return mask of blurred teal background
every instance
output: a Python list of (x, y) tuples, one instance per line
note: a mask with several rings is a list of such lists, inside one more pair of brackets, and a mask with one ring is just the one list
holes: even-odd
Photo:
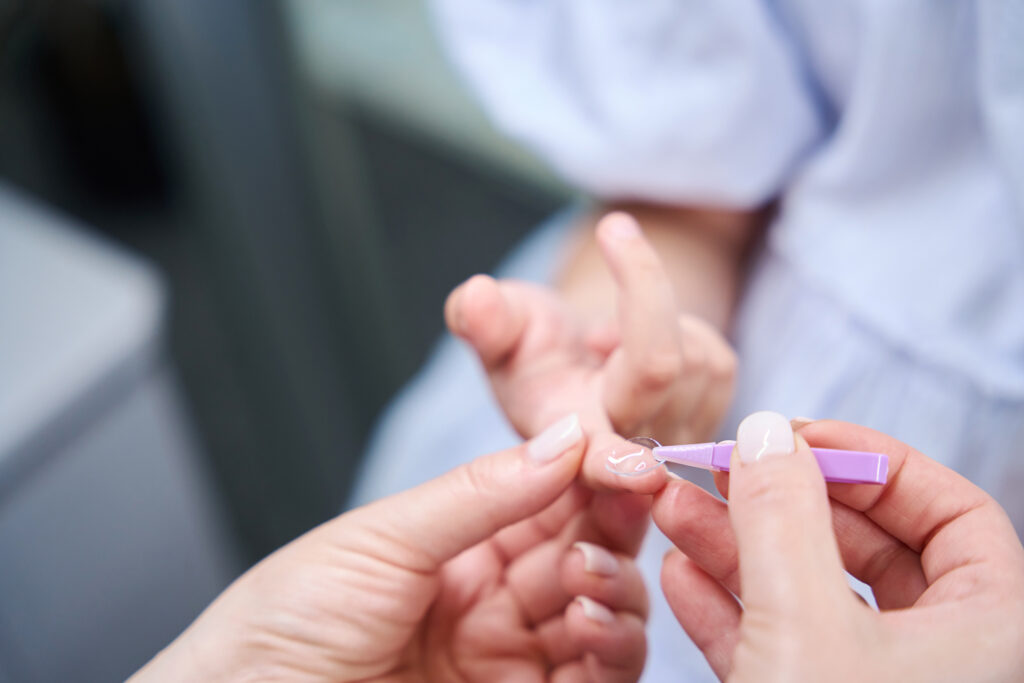
[[(489, 268), (530, 228), (571, 199), (571, 193), (526, 152), (495, 133), (445, 62), (422, 0), (295, 0), (283, 3), (222, 0), (0, 0), (0, 176), (10, 207), (0, 201), (0, 228), (22, 236), (37, 210), (129, 260), (148, 265), (160, 287), (155, 363), (180, 414), (198, 479), (210, 492), (211, 525), (223, 524), (225, 567), (194, 599), (199, 607), (236, 571), (341, 509), (374, 418), (386, 401), (417, 368), (441, 332), (443, 297), (461, 279)], [(0, 467), (0, 524), (8, 501), (29, 495), (42, 472), (55, 472), (66, 452), (36, 439), (18, 453), (17, 477)], [(123, 654), (110, 645), (106, 674), (124, 675), (154, 645), (183, 627), (197, 606), (164, 616), (155, 607), (144, 618), (163, 623), (150, 640)], [(34, 676), (0, 628), (0, 680), (48, 679), (45, 673)], [(0, 365), (0, 407), (23, 404), (10, 368)], [(41, 503), (51, 519), (80, 515), (66, 495)], [(0, 305), (0, 338), (17, 339), (24, 321)], [(136, 489), (137, 483), (114, 468), (103, 477), (113, 489)], [(47, 283), (45, 265), (22, 264), (26, 273)], [(97, 642), (117, 642), (118, 634), (95, 627)], [(76, 331), (70, 328), (61, 348), (75, 351)], [(8, 597), (0, 575), (0, 627)], [(30, 614), (36, 607), (23, 587), (21, 606)], [(88, 680), (101, 671), (79, 667), (77, 679)], [(72, 621), (88, 618), (68, 606), (62, 615)], [(49, 347), (41, 343), (36, 362), (45, 366)], [(0, 232), (0, 251), (18, 254)], [(25, 303), (16, 286), (3, 294)], [(92, 393), (67, 400), (96, 402)], [(141, 521), (146, 497), (136, 496)], [(76, 572), (74, 562), (52, 574)], [(19, 538), (34, 538), (22, 524)]]

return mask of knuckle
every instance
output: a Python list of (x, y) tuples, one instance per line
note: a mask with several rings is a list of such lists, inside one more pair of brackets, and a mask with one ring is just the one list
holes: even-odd
[(490, 466), (486, 459), (476, 459), (465, 464), (459, 468), (459, 477), (458, 486), (474, 497), (486, 498), (497, 493), (494, 478), (490, 470)]
[(684, 374), (695, 373), (710, 370), (709, 355), (706, 349), (702, 346), (698, 344), (684, 344), (681, 354), (681, 366), (680, 371)]
[[(693, 492), (690, 486), (675, 486), (667, 489), (658, 502), (654, 506), (652, 511), (655, 521), (665, 534), (674, 541), (679, 541), (683, 544), (692, 538), (691, 532), (703, 519), (703, 514), (699, 505), (693, 505)], [(685, 551), (679, 543), (675, 544)]]
[(861, 572), (864, 578), (862, 580), (870, 585), (877, 583), (881, 578), (898, 566), (903, 559), (905, 552), (912, 552), (905, 546), (893, 543), (875, 550), (867, 559)]
[(636, 364), (635, 370), (636, 380), (640, 389), (647, 391), (655, 391), (664, 389), (672, 385), (680, 376), (683, 370), (684, 362), (682, 355), (677, 349), (665, 347), (654, 350), (644, 355)]
[(655, 250), (648, 244), (636, 241), (634, 250), (631, 256), (631, 271), (646, 284), (659, 281), (665, 277), (665, 269)]
[(712, 378), (717, 381), (730, 382), (735, 378), (738, 364), (737, 357), (734, 351), (730, 348), (726, 348), (722, 352), (715, 355), (709, 367)]
[[(756, 475), (747, 475), (744, 487), (744, 497), (749, 505), (759, 508), (767, 508), (783, 514), (787, 517), (814, 513), (818, 505), (816, 487), (805, 477), (794, 477), (790, 468), (783, 466), (779, 462), (758, 462)], [(790, 456), (775, 456), (777, 458)]]

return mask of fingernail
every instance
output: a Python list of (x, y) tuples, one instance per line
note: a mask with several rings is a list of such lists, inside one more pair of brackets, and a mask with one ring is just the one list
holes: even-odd
[(627, 443), (626, 445), (611, 448), (606, 451), (605, 467), (609, 471), (621, 476), (634, 477), (644, 475), (663, 464), (654, 458), (652, 450), (635, 443)]
[(582, 608), (583, 613), (586, 618), (599, 623), (608, 624), (614, 622), (615, 618), (614, 614), (609, 608), (586, 596), (578, 596), (574, 599)]
[(791, 428), (795, 431), (800, 429), (816, 421), (814, 418), (804, 417), (795, 417), (790, 420)]
[(587, 572), (602, 576), (612, 576), (618, 573), (619, 567), (619, 563), (616, 557), (608, 550), (600, 546), (582, 541), (574, 543), (572, 547), (582, 553), (584, 560), (584, 568)]
[(545, 463), (553, 460), (563, 454), (580, 441), (583, 435), (577, 414), (574, 413), (563, 418), (546, 429), (528, 443), (527, 449), (530, 459), (537, 463)]
[(761, 411), (752, 414), (745, 418), (738, 427), (736, 448), (741, 462), (750, 463), (766, 457), (793, 453), (795, 447), (793, 432), (788, 420), (780, 414), (772, 411)]
[(449, 303), (452, 313), (451, 332), (456, 335), (461, 335), (464, 330), (464, 318), (461, 305), (461, 299), (464, 293), (465, 285), (464, 283), (456, 287), (450, 295), (450, 299)]
[(465, 315), (463, 310), (461, 307), (457, 307), (454, 316), (454, 329), (451, 331), (458, 336), (464, 335), (466, 330), (465, 319)]
[(607, 218), (610, 222), (608, 229), (611, 236), (619, 240), (626, 240), (631, 239), (639, 235), (640, 230), (636, 221), (631, 215), (623, 213), (614, 213)]

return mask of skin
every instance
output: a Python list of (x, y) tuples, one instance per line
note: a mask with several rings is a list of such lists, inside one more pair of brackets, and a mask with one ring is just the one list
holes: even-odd
[[(650, 494), (667, 481), (661, 468), (627, 483), (604, 468), (604, 454), (625, 444), (609, 430), (683, 438), (711, 430), (731, 396), (735, 358), (714, 327), (696, 316), (679, 316), (675, 284), (655, 251), (629, 216), (614, 214), (602, 221), (595, 235), (619, 300), (618, 315), (611, 321), (589, 317), (568, 302), (572, 297), (524, 284), (476, 277), (452, 293), (445, 310), (449, 326), (476, 349), (517, 429), (529, 438), (566, 412), (578, 412), (594, 457), (583, 458), (583, 444), (547, 467), (524, 466), (523, 448), (482, 459), (417, 489), (339, 517), (298, 539), (254, 567), (219, 597), (188, 630), (136, 675), (136, 680), (198, 680), (284, 678), (306, 680), (624, 681), (638, 678), (646, 652), (642, 627), (647, 607), (643, 585), (633, 561), (649, 519)], [(620, 569), (612, 578), (587, 572), (581, 552), (570, 549), (580, 539), (612, 551)], [(586, 596), (611, 610), (611, 622), (589, 618), (573, 597)], [(701, 254), (704, 263), (722, 243), (712, 239)], [(588, 243), (583, 241), (576, 263), (587, 264)], [(568, 292), (580, 271), (567, 269)]]
[[(597, 223), (595, 239), (616, 290), (610, 299), (619, 301), (614, 319), (595, 321), (558, 291), (524, 282), (496, 281), (486, 276), (475, 276), (452, 292), (444, 309), (449, 328), (475, 350), (487, 372), (496, 395), (513, 426), (527, 438), (558, 415), (575, 410), (588, 433), (615, 432), (624, 436), (651, 436), (665, 443), (707, 440), (716, 429), (732, 397), (736, 361), (734, 353), (714, 326), (696, 315), (681, 313), (674, 281), (659, 254), (632, 217), (618, 212), (609, 214)], [(605, 470), (605, 457), (596, 453), (584, 463), (584, 482), (597, 489), (623, 488), (621, 480)], [(664, 473), (638, 479), (625, 487), (637, 493), (650, 493), (664, 485)]]
[(743, 282), (742, 274), (753, 249), (760, 240), (769, 213), (765, 210), (745, 212), (706, 208), (667, 206), (638, 203), (620, 203), (598, 209), (581, 219), (553, 287), (558, 296), (584, 320), (601, 322), (614, 318), (617, 287), (603, 252), (596, 227), (608, 213), (621, 212), (631, 215), (642, 227), (645, 238), (659, 257), (674, 295), (678, 311), (704, 320), (722, 334), (728, 331)]
[[(132, 681), (273, 679), (311, 681), (557, 681), (633, 681), (640, 675), (645, 655), (643, 626), (648, 608), (643, 583), (632, 559), (647, 522), (646, 507), (637, 508), (635, 496), (593, 493), (576, 483), (586, 439), (581, 434), (560, 456), (545, 464), (531, 460), (526, 445), (476, 460), (422, 486), (340, 516), (277, 551), (237, 580), (175, 641), (137, 674)], [(600, 545), (614, 554), (619, 570), (610, 577), (587, 570), (582, 553), (570, 546), (579, 539)], [(603, 605), (608, 620), (589, 618), (574, 596), (586, 596)]]
[[(446, 312), (450, 327), (476, 349), (511, 420), (524, 435), (536, 433), (551, 415), (571, 405), (594, 438), (541, 465), (521, 448), (482, 458), (424, 486), (341, 516), (275, 553), (236, 582), (185, 633), (138, 674), (135, 680), (273, 678), (309, 680), (635, 681), (643, 664), (646, 599), (633, 559), (646, 525), (648, 498), (637, 493), (653, 493), (653, 518), (679, 549), (666, 556), (661, 583), (676, 616), (721, 678), (735, 681), (904, 680), (1019, 680), (1024, 674), (1024, 551), (1003, 511), (982, 491), (903, 444), (867, 429), (836, 422), (800, 423), (794, 453), (747, 464), (734, 459), (731, 476), (717, 479), (729, 506), (686, 482), (670, 482), (662, 469), (625, 479), (603, 468), (606, 452), (623, 444), (605, 429), (701, 435), (727, 401), (733, 370), (714, 369), (724, 342), (714, 334), (694, 333), (685, 321), (665, 326), (678, 310), (675, 284), (648, 242), (615, 214), (601, 222), (596, 239), (618, 289), (621, 306), (612, 327), (592, 328), (586, 318), (550, 291), (477, 277), (452, 294)], [(807, 442), (820, 446), (885, 452), (890, 456), (890, 481), (884, 488), (824, 484)], [(594, 574), (571, 544), (580, 539), (612, 550), (618, 570), (612, 577)], [(847, 589), (843, 567), (873, 587), (883, 613), (871, 611)], [(584, 595), (607, 606), (605, 620), (588, 616), (572, 596)]]
[[(701, 649), (719, 678), (731, 681), (1019, 681), (1024, 675), (1024, 550), (1006, 514), (991, 497), (959, 475), (893, 438), (863, 427), (834, 421), (797, 424), (796, 453), (744, 465), (734, 457), (730, 474), (717, 477), (720, 490), (729, 496), (729, 506), (686, 482), (672, 482), (655, 496), (653, 519), (679, 549), (666, 556), (662, 573), (662, 589), (684, 629)], [(825, 483), (807, 445), (880, 452), (890, 456), (889, 482), (883, 487)], [(881, 612), (874, 612), (849, 590), (842, 569), (873, 587)]]
[[(666, 556), (661, 585), (680, 622), (721, 678), (735, 681), (904, 680), (1019, 680), (1024, 677), (1024, 551), (1006, 515), (991, 498), (959, 476), (892, 438), (853, 425), (803, 420), (796, 455), (750, 466), (734, 463), (732, 479), (717, 477), (723, 495), (733, 492), (729, 506), (689, 483), (666, 481), (658, 471), (627, 479), (603, 469), (605, 452), (591, 450), (582, 472), (591, 486), (654, 493), (653, 519), (680, 550)], [(661, 242), (657, 253), (669, 258), (637, 256), (680, 224), (667, 209), (644, 223), (647, 241), (615, 233), (616, 213), (599, 221), (594, 242), (620, 293), (617, 320), (595, 332), (586, 322), (600, 319), (600, 298), (607, 298), (592, 245), (580, 246), (555, 293), (516, 283), (472, 282), (449, 300), (448, 325), (478, 351), (505, 412), (521, 433), (530, 434), (535, 416), (579, 405), (589, 427), (683, 442), (707, 439), (728, 400), (732, 371), (710, 370), (722, 337), (692, 333), (683, 314), (679, 327), (665, 324), (684, 302), (716, 331), (726, 329), (738, 288), (738, 270), (750, 243), (752, 216), (736, 217), (723, 232), (736, 239), (709, 239), (706, 229), (684, 230), (680, 242)], [(882, 488), (824, 483), (803, 438), (819, 446), (883, 452), (890, 455), (890, 483)], [(843, 568), (873, 587), (883, 613), (871, 611), (846, 585)], [(472, 287), (489, 288), (490, 305), (475, 311), (472, 299), (460, 299)], [(644, 263), (647, 277), (623, 277), (617, 258)], [(692, 298), (700, 282), (716, 282), (699, 303)], [(678, 265), (695, 256), (694, 276), (680, 275)], [(697, 361), (678, 361), (697, 347)], [(693, 408), (711, 405), (707, 418)]]

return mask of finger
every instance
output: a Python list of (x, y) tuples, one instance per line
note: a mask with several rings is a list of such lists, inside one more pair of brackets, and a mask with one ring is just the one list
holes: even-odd
[(650, 510), (651, 500), (649, 496), (629, 493), (613, 492), (596, 492), (587, 506), (587, 514), (583, 519), (584, 524), (572, 539), (597, 542), (615, 551), (634, 556), (638, 553), (650, 521)]
[(662, 489), (668, 480), (667, 472), (664, 466), (655, 459), (650, 449), (629, 441), (615, 434), (604, 432), (592, 436), (585, 456), (581, 474), (583, 482), (589, 487), (599, 491), (616, 491), (640, 494), (652, 494)]
[[(560, 534), (526, 551), (505, 568), (505, 587), (512, 593), (529, 623), (537, 624), (564, 610), (572, 596), (586, 591), (574, 591), (565, 582), (551, 579), (561, 576), (566, 555), (574, 555), (573, 546), (581, 542), (587, 551), (600, 547), (616, 552), (612, 557), (628, 558), (636, 553), (647, 525), (647, 511), (649, 504), (645, 497), (622, 494), (597, 494), (587, 507), (566, 523)], [(615, 588), (635, 601), (627, 603), (611, 602), (615, 608), (630, 606), (642, 611), (646, 595), (641, 583), (629, 582), (632, 575), (628, 569), (621, 576), (605, 581), (610, 589)], [(612, 597), (604, 594), (595, 597)], [(591, 581), (601, 582), (595, 577)]]
[(921, 555), (922, 568), (929, 585), (945, 574), (970, 563), (984, 559), (1024, 570), (1024, 555), (1018, 538), (1007, 516), (990, 496), (961, 476), (893, 438), (865, 427), (834, 421), (815, 421), (802, 428), (799, 433), (816, 446), (885, 453), (889, 458), (888, 481), (883, 487), (829, 484), (829, 496), (854, 510), (861, 512), (881, 529)]
[[(861, 513), (835, 501), (831, 501), (833, 530), (837, 539), (843, 566), (849, 573), (872, 587), (878, 606), (882, 609), (894, 609), (912, 605), (927, 587), (918, 554), (890, 535)], [(670, 540), (704, 570), (734, 593), (739, 593), (738, 556), (726, 505), (690, 482), (673, 482), (655, 497), (652, 507), (652, 517), (655, 523)], [(720, 472), (715, 481), (723, 495), (728, 494), (728, 474)]]
[[(643, 579), (635, 563), (627, 556), (617, 555), (604, 548), (590, 544), (578, 543), (564, 554), (561, 572), (561, 583), (571, 595), (587, 596), (613, 611), (629, 611), (646, 620), (648, 608)], [(547, 658), (553, 664), (557, 665), (581, 658), (583, 653), (579, 645), (568, 636), (564, 615), (568, 599), (559, 612), (538, 625), (536, 631)]]
[(540, 646), (547, 662), (555, 668), (576, 661), (582, 669), (582, 660), (584, 653), (576, 642), (570, 638), (565, 617), (564, 608), (561, 612), (539, 624), (534, 629)]
[(523, 554), (506, 568), (503, 587), (513, 595), (527, 623), (531, 625), (539, 624), (564, 610), (573, 596), (558, 579), (561, 565), (570, 543), (563, 536), (545, 542)]
[(649, 610), (647, 594), (642, 576), (633, 559), (627, 555), (614, 553), (599, 545), (586, 542), (576, 542), (563, 556), (560, 575), (561, 584), (569, 594), (588, 596), (615, 611), (629, 611), (646, 620)]
[(862, 513), (836, 501), (832, 501), (833, 526), (843, 563), (847, 571), (861, 581), (871, 586), (879, 609), (888, 610), (909, 607), (917, 601), (928, 586), (921, 563), (920, 555), (885, 531)]
[(586, 347), (596, 354), (602, 359), (606, 359), (621, 343), (621, 336), (619, 328), (619, 323), (614, 317), (590, 325), (584, 335), (584, 343)]
[(322, 532), (333, 536), (337, 545), (350, 548), (359, 544), (358, 550), (419, 572), (431, 572), (459, 553), (491, 536), (502, 528), (536, 514), (548, 506), (567, 490), (577, 474), (585, 445), (585, 440), (577, 415), (571, 415), (559, 421), (530, 441), (517, 447), (477, 459), (425, 484), (343, 515), (324, 527)]
[(550, 674), (547, 679), (551, 683), (592, 683), (592, 678), (582, 657), (557, 667)]
[(495, 549), (506, 565), (527, 551), (548, 540), (558, 537), (572, 518), (587, 506), (594, 493), (577, 482), (570, 486), (568, 490), (546, 509), (536, 515), (511, 525), (497, 532), (492, 539)]
[(674, 545), (712, 577), (732, 592), (738, 594), (740, 590), (739, 573), (739, 556), (727, 505), (691, 482), (683, 481), (672, 481), (654, 497), (652, 508), (652, 518), (659, 528)]
[(719, 493), (723, 498), (728, 499), (729, 495), (728, 489), (729, 473), (724, 471), (714, 471), (712, 474), (715, 486)]
[(771, 615), (786, 616), (806, 605), (834, 602), (837, 606), (850, 598), (831, 524), (831, 514), (823, 477), (812, 452), (803, 439), (794, 436), (788, 421), (780, 414), (764, 411), (747, 417), (740, 425), (730, 467), (730, 516), (737, 543), (742, 598), (746, 608), (763, 610)]
[(475, 275), (458, 287), (449, 295), (445, 305), (445, 320), (452, 333), (466, 340), (476, 351), (485, 367), (489, 370), (502, 362), (515, 348), (526, 328), (528, 317), (526, 311), (515, 297), (506, 296), (499, 284), (491, 277), (484, 275)]
[(646, 658), (646, 640), (643, 620), (632, 612), (617, 612), (594, 600), (581, 596), (572, 602), (565, 611), (566, 631), (568, 636), (585, 655), (584, 660), (588, 676), (585, 680), (615, 683), (636, 680), (641, 672)]
[(669, 552), (664, 559), (661, 574), (661, 585), (667, 601), (675, 616), (687, 634), (704, 655), (712, 669), (719, 679), (724, 680), (731, 669), (733, 654), (740, 637), (739, 629), (742, 611), (732, 594), (699, 566), (677, 550)]
[(619, 433), (628, 433), (650, 416), (656, 413), (668, 398), (683, 369), (684, 359), (677, 320), (678, 312), (672, 284), (655, 250), (643, 237), (635, 220), (627, 214), (616, 212), (608, 215), (599, 222), (597, 229), (598, 240), (619, 290), (619, 316), (622, 345), (609, 357), (603, 395), (606, 411)]
[[(689, 412), (681, 435), (672, 437), (679, 442), (700, 441), (710, 439), (717, 430), (732, 400), (734, 391), (737, 362), (735, 352), (718, 330), (702, 319), (688, 315), (681, 315), (680, 323), (683, 348), (696, 347), (703, 349), (703, 362), (699, 369), (699, 373), (702, 383), (700, 387), (690, 387), (689, 391), (696, 400), (696, 404)], [(684, 383), (689, 368), (693, 367), (692, 362), (684, 367)], [(687, 391), (684, 387), (678, 392)]]
[[(713, 471), (713, 478), (716, 488), (723, 498), (728, 499), (728, 489), (729, 473), (726, 471)], [(790, 419), (791, 429), (796, 433), (803, 427), (815, 420), (804, 417), (797, 417)]]
[[(830, 499), (833, 530), (839, 547), (843, 565), (847, 572), (871, 587), (878, 607), (884, 610), (903, 608), (914, 604), (927, 587), (919, 555), (876, 524), (862, 513), (849, 507), (838, 501)], [(727, 498), (729, 477), (728, 472), (716, 472), (714, 477), (716, 486), (720, 493)], [(795, 418), (789, 421), (796, 432), (814, 420), (807, 418)], [(738, 590), (738, 580), (735, 585), (727, 583), (732, 591)], [(735, 542), (730, 542), (727, 546), (735, 553)], [(688, 533), (684, 527), (678, 534)], [(830, 490), (835, 485), (827, 485)]]

